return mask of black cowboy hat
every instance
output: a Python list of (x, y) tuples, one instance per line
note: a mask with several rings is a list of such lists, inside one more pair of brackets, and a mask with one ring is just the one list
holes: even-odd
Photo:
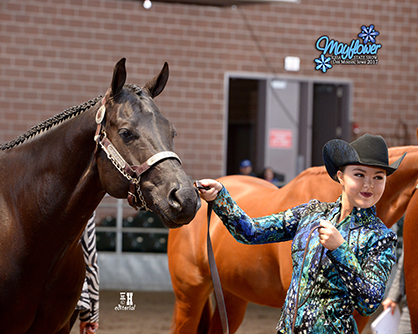
[(388, 150), (386, 143), (382, 136), (377, 135), (375, 136), (367, 133), (351, 143), (338, 139), (334, 139), (327, 142), (324, 146), (322, 152), (326, 169), (331, 178), (338, 182), (337, 173), (340, 167), (348, 165), (362, 165), (381, 168), (386, 170), (388, 176), (396, 171), (406, 154), (405, 152), (396, 162), (389, 165)]

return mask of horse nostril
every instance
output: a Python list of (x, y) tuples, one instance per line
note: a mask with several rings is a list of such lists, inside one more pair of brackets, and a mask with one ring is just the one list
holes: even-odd
[(168, 197), (168, 202), (172, 209), (177, 210), (181, 209), (181, 202), (182, 202), (181, 198), (181, 194), (179, 194), (180, 188), (177, 186), (173, 186), (169, 192)]
[(178, 214), (183, 215), (188, 215), (192, 214), (194, 215), (197, 210), (200, 206), (200, 197), (198, 192), (196, 188), (192, 186), (193, 187), (185, 187), (180, 184), (176, 184), (171, 186), (168, 196), (168, 202), (172, 211)]

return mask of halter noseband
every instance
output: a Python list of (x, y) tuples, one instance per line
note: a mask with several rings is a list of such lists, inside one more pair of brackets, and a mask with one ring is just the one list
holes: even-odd
[(130, 183), (130, 188), (127, 199), (128, 203), (136, 210), (144, 209), (148, 211), (151, 211), (147, 205), (140, 189), (140, 178), (143, 173), (159, 162), (166, 159), (176, 159), (181, 163), (179, 156), (175, 153), (171, 151), (165, 151), (159, 152), (152, 156), (145, 162), (138, 166), (128, 164), (108, 138), (103, 125), (106, 111), (105, 104), (105, 98), (103, 98), (102, 105), (98, 110), (96, 114), (96, 121), (97, 125), (94, 139), (96, 143), (96, 151), (98, 146), (100, 146), (106, 154), (108, 158), (116, 168)]

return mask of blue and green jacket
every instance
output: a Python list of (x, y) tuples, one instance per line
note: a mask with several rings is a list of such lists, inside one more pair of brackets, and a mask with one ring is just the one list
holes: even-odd
[[(314, 200), (279, 213), (259, 218), (251, 218), (239, 208), (224, 186), (214, 202), (214, 210), (237, 241), (247, 244), (262, 244), (292, 240), (292, 254), (293, 270), (291, 282), (277, 327), (278, 333), (307, 333), (359, 333), (352, 314), (355, 308), (362, 316), (368, 316), (375, 312), (383, 299), (387, 282), (396, 259), (395, 255), (397, 239), (396, 234), (385, 226), (376, 215), (375, 207), (364, 209), (354, 208), (351, 214), (338, 224), (341, 206), (341, 197), (334, 203), (327, 203)], [(339, 231), (345, 240), (343, 244), (332, 252), (320, 245), (317, 229), (311, 232), (313, 227), (318, 226), (321, 219), (329, 220)], [(311, 237), (304, 261), (303, 260), (305, 248), (310, 233)], [(290, 331), (295, 320), (294, 332)]]

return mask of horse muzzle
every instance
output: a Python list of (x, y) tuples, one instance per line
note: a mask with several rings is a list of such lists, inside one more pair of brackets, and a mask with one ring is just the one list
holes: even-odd
[[(154, 212), (159, 215), (164, 225), (169, 228), (178, 228), (191, 222), (195, 216), (201, 205), (200, 197), (196, 188), (189, 182), (187, 183), (174, 183), (170, 185), (170, 189), (153, 189), (150, 194), (152, 198), (151, 205), (149, 205)], [(160, 196), (160, 193), (167, 195)], [(169, 185), (165, 185), (166, 188)]]

